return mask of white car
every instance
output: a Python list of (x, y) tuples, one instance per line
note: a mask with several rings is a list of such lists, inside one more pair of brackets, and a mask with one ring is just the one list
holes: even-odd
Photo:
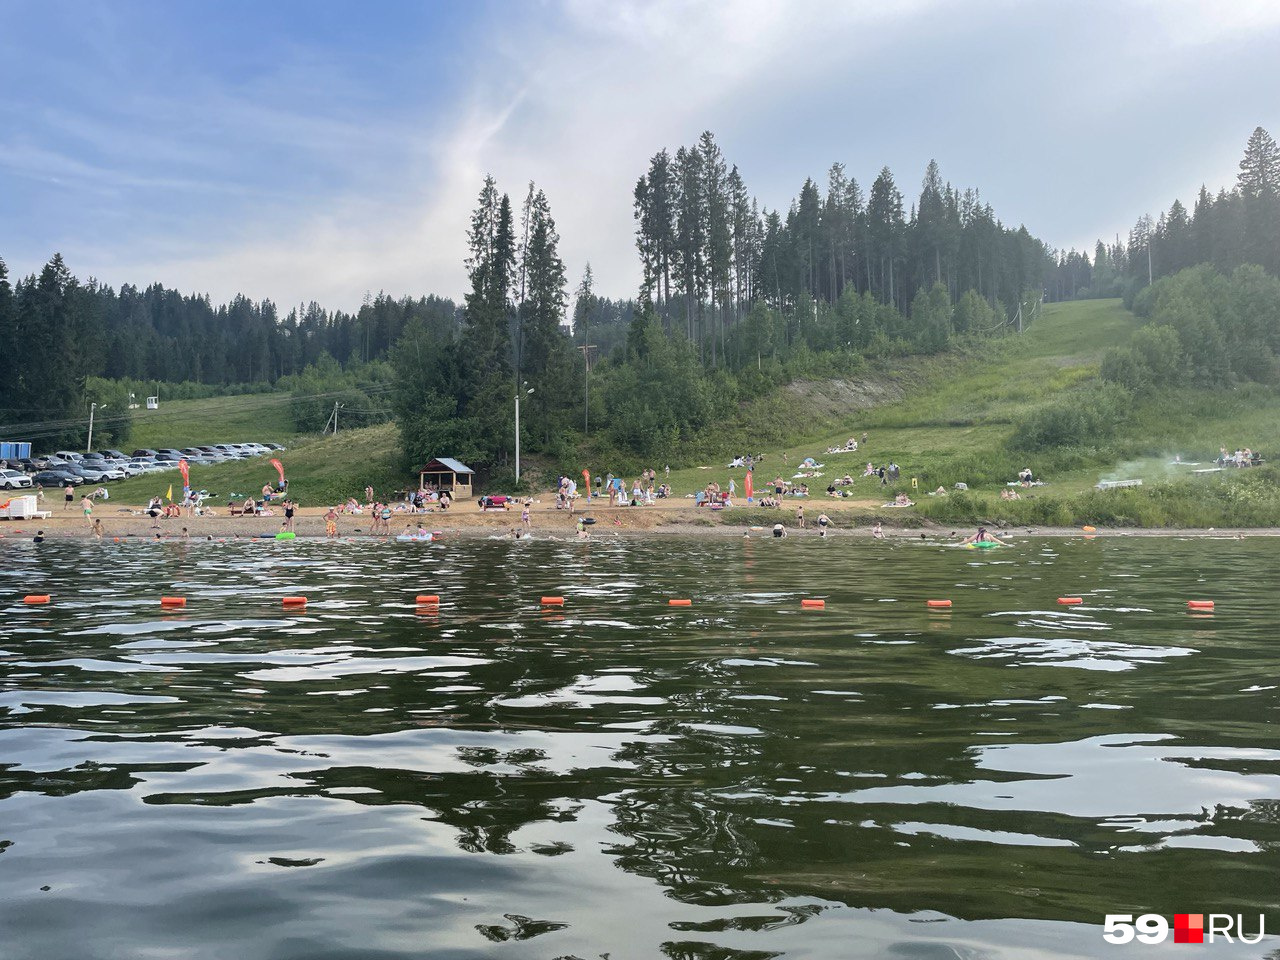
[(0, 469), (0, 489), (9, 489), (30, 488), (34, 485), (32, 479), (20, 471), (8, 469)]

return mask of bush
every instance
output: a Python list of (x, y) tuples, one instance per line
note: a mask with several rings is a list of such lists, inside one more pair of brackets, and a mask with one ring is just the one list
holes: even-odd
[(1018, 424), (1008, 446), (1014, 449), (1036, 451), (1050, 448), (1092, 445), (1098, 440), (1110, 437), (1127, 414), (1132, 397), (1128, 390), (1116, 384), (1093, 381), (1089, 389), (1074, 390), (1058, 400), (1036, 408)]

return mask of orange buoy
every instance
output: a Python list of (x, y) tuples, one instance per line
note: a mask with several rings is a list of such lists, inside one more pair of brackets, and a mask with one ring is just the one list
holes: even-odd
[(187, 602), (185, 597), (175, 596), (162, 596), (160, 602), (162, 607), (185, 607)]
[(931, 608), (950, 608), (952, 605), (952, 601), (948, 599), (933, 599), (926, 601), (927, 606)]
[(438, 595), (418, 595), (416, 598), (416, 603), (420, 605), (438, 605), (440, 601)]
[(541, 604), (544, 606), (564, 606), (564, 597), (547, 596), (541, 597)]
[(1081, 604), (1084, 600), (1080, 597), (1058, 597), (1057, 602), (1062, 605), (1072, 605)]
[(1088, 533), (1092, 533), (1096, 532), (1096, 527), (1089, 525), (1085, 525), (1082, 527), (1082, 531)]
[(1188, 609), (1195, 610), (1213, 610), (1215, 606), (1215, 602), (1211, 600), (1192, 600), (1187, 603)]
[(691, 606), (692, 602), (691, 599), (669, 599), (668, 604), (670, 606)]
[(287, 596), (282, 598), (282, 604), (286, 607), (299, 607), (307, 605), (307, 597), (303, 596)]
[(825, 600), (821, 599), (801, 599), (801, 607), (811, 609), (825, 609)]
[(24, 598), (24, 603), (31, 605), (42, 604), (47, 604), (51, 602), (51, 595), (36, 595), (26, 595)]

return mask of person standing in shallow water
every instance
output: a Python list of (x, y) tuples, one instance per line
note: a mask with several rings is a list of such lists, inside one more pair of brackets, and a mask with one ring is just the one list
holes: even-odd
[(799, 504), (797, 508), (796, 520), (798, 528), (804, 529), (806, 525), (805, 521), (803, 504)]

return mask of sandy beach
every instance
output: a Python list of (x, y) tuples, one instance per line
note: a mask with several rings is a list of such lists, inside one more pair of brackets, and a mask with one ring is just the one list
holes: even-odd
[[(553, 494), (536, 499), (530, 512), (530, 535), (573, 538), (578, 516), (592, 516), (596, 522), (589, 528), (592, 538), (670, 536), (724, 537), (771, 536), (769, 527), (781, 520), (791, 537), (818, 537), (817, 515), (825, 512), (831, 520), (827, 538), (856, 537), (869, 539), (880, 503), (872, 500), (805, 501), (806, 528), (796, 526), (796, 501), (768, 511), (768, 522), (762, 521), (762, 508), (746, 504), (715, 511), (694, 506), (691, 500), (677, 499), (640, 507), (579, 504), (573, 514), (556, 508)], [(216, 507), (214, 515), (153, 520), (145, 515), (142, 506), (100, 502), (94, 505), (93, 518), (102, 521), (104, 539), (170, 539), (181, 538), (227, 540), (272, 536), (282, 528), (283, 516), (230, 517), (225, 507)], [(447, 538), (510, 535), (521, 526), (520, 509), (481, 511), (474, 501), (464, 502), (447, 511), (422, 514), (397, 511), (389, 523), (392, 536), (420, 525)], [(0, 521), (0, 539), (29, 538), (40, 529), (48, 539), (92, 538), (91, 524), (77, 506), (69, 511), (54, 503), (50, 519)], [(1095, 535), (1113, 537), (1213, 537), (1230, 538), (1280, 535), (1280, 528), (1153, 529), (1133, 528), (1098, 528)], [(971, 535), (971, 527), (944, 526), (906, 514), (882, 521), (885, 537), (941, 539)], [(303, 507), (294, 519), (294, 529), (298, 538), (325, 538), (324, 507)], [(993, 531), (1006, 536), (1070, 537), (1087, 535), (1080, 527), (992, 526)], [(337, 522), (339, 538), (370, 536), (370, 514), (341, 514)]]

